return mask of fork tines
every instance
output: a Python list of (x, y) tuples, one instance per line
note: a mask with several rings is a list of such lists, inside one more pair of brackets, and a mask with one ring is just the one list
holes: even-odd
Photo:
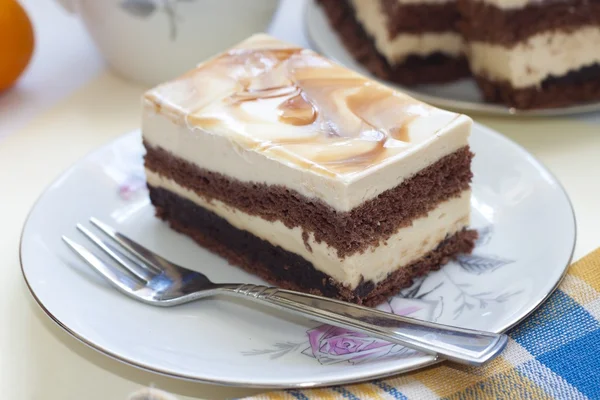
[(117, 288), (129, 294), (145, 285), (156, 276), (162, 272), (160, 265), (167, 261), (130, 239), (95, 218), (91, 218), (90, 222), (111, 240), (111, 244), (104, 240), (85, 227), (81, 224), (76, 225), (77, 229), (116, 264), (104, 261), (95, 255), (85, 247), (63, 235), (62, 239), (73, 251)]

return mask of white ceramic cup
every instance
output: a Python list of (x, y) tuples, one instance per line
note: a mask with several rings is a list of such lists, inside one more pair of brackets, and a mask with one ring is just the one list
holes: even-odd
[(66, 9), (80, 16), (94, 41), (109, 64), (116, 73), (128, 79), (151, 86), (173, 78), (192, 68), (200, 62), (216, 54), (255, 33), (266, 31), (277, 7), (279, 0), (58, 0)]

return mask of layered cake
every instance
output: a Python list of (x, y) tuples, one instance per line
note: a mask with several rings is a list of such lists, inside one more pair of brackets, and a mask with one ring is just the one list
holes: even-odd
[(459, 14), (454, 0), (318, 0), (326, 13), (331, 24), (337, 32), (347, 48), (357, 60), (378, 77), (406, 85), (451, 81), (468, 75), (469, 71), (464, 52), (463, 40), (457, 29)]
[(460, 252), (471, 252), (476, 234), (469, 229), (471, 166), (472, 153), (468, 144), (472, 120), (465, 116), (433, 108), (340, 66), (312, 52), (259, 34), (203, 63), (183, 76), (149, 90), (143, 97), (143, 141), (146, 149), (145, 166), (150, 198), (158, 216), (206, 248), (226, 258), (230, 262), (278, 286), (331, 297), (360, 304), (375, 305), (412, 283), (413, 278), (438, 268)]
[(331, 25), (352, 55), (378, 77), (406, 85), (421, 83), (448, 82), (467, 75), (474, 76), (485, 101), (500, 103), (519, 109), (551, 108), (600, 99), (600, 0), (316, 0), (325, 12)]
[(468, 46), (470, 67), (486, 99), (491, 102), (500, 102), (521, 109), (563, 106), (578, 102), (600, 99), (600, 0), (457, 0), (462, 16), (460, 26)]

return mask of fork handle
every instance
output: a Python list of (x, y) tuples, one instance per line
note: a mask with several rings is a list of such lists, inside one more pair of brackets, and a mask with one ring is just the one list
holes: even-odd
[(293, 312), (317, 321), (359, 332), (426, 353), (467, 365), (481, 365), (499, 355), (507, 343), (507, 335), (460, 328), (419, 320), (389, 313), (358, 305), (304, 293), (264, 286), (263, 285), (227, 285), (223, 287), (225, 293), (249, 299), (281, 309)]

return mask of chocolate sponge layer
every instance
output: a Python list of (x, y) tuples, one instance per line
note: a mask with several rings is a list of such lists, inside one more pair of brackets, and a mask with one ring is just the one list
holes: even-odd
[(470, 168), (473, 155), (468, 147), (464, 147), (446, 156), (395, 187), (347, 212), (338, 211), (319, 199), (306, 197), (295, 191), (282, 186), (243, 182), (218, 173), (203, 169), (164, 150), (146, 144), (145, 167), (195, 192), (205, 199), (215, 199), (238, 209), (247, 214), (260, 217), (268, 221), (280, 221), (289, 228), (300, 227), (307, 233), (312, 233), (317, 242), (324, 242), (336, 250), (340, 258), (362, 251), (387, 239), (402, 227), (410, 226), (414, 219), (425, 216), (442, 202), (458, 196), (470, 187), (472, 173)]
[(522, 8), (505, 10), (481, 1), (469, 0), (457, 0), (458, 8), (461, 14), (459, 29), (467, 41), (477, 41), (503, 45), (509, 47), (538, 33), (559, 31), (570, 32), (585, 26), (600, 26), (600, 0), (575, 0), (536, 2)]

